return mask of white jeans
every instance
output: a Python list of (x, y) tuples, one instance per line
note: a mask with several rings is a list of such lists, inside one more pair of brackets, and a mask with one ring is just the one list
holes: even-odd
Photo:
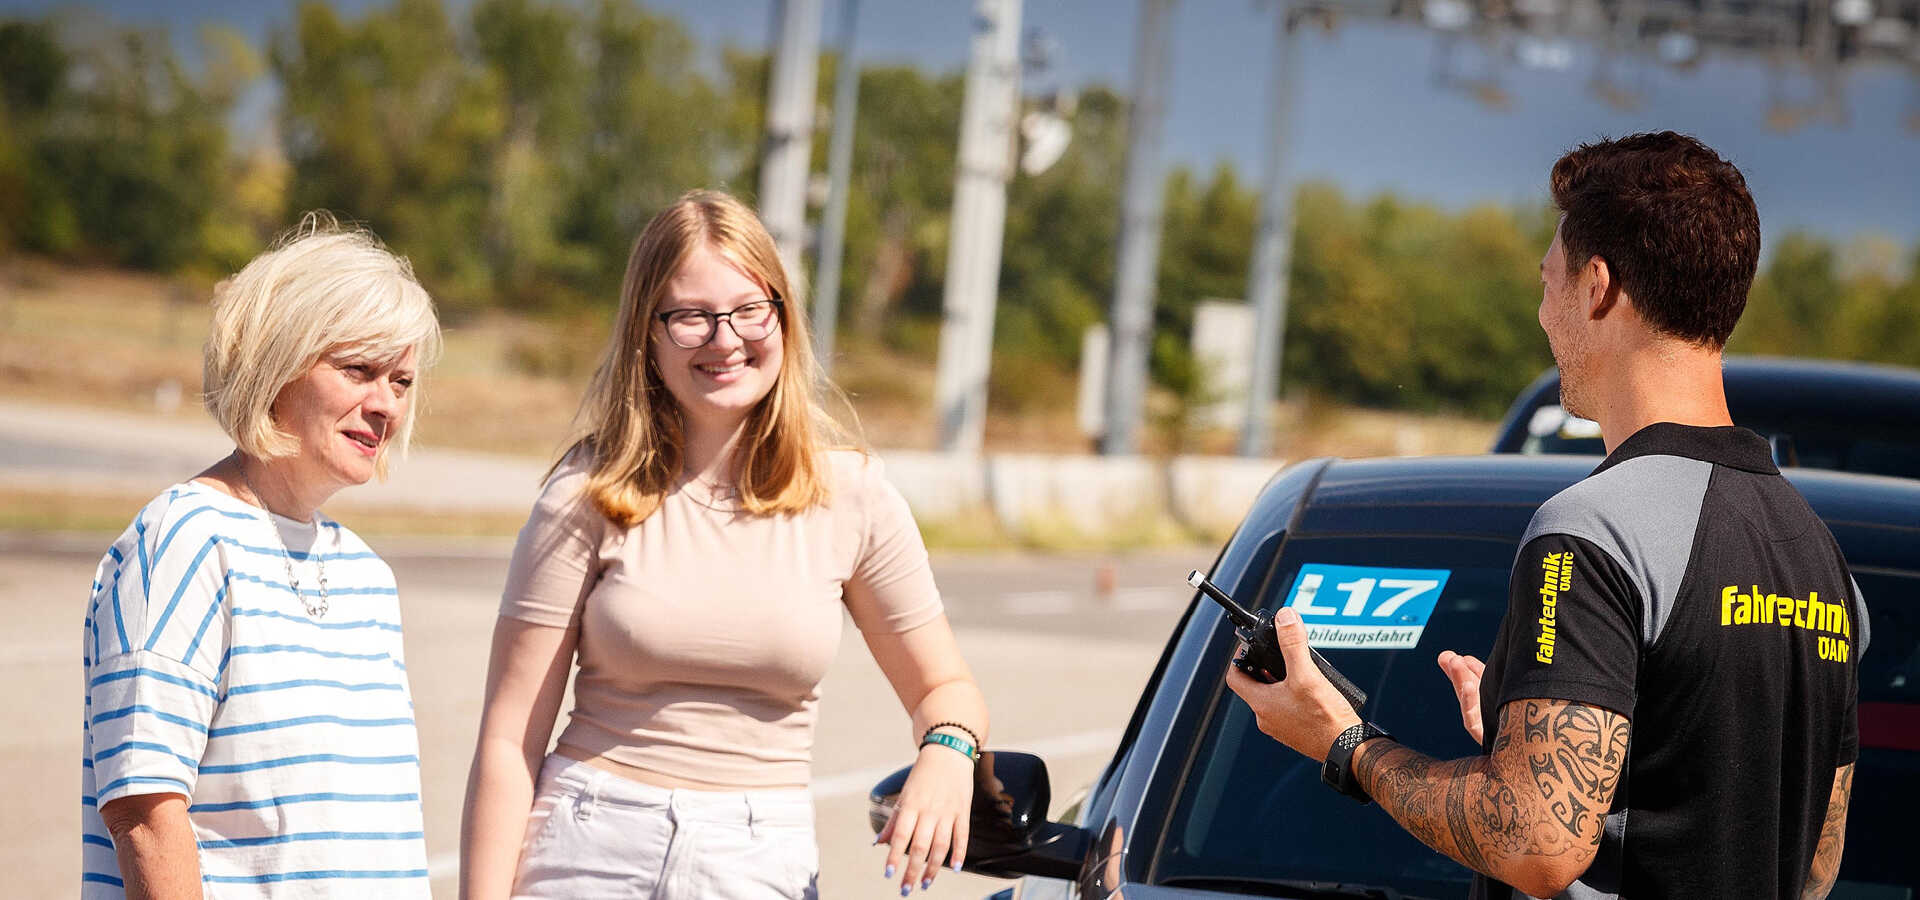
[(528, 826), (513, 894), (517, 898), (645, 898), (649, 900), (817, 900), (818, 850), (814, 839), (812, 798), (806, 789), (736, 792), (674, 790), (640, 784), (564, 757), (550, 755), (543, 765)]

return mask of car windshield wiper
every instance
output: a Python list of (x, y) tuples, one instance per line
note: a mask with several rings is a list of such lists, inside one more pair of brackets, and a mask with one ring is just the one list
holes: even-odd
[(1178, 876), (1158, 882), (1161, 886), (1233, 891), (1237, 893), (1303, 900), (1344, 900), (1349, 897), (1358, 900), (1426, 900), (1399, 891), (1389, 886), (1344, 882), (1240, 876)]

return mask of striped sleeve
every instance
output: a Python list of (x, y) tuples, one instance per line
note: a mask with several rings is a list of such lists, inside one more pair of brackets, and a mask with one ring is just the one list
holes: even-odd
[(192, 797), (211, 722), (221, 699), (220, 686), (227, 641), (227, 580), (222, 543), (215, 529), (219, 515), (200, 515), (201, 509), (174, 507), (158, 517), (144, 518), (133, 530), (133, 546), (110, 577), (115, 588), (96, 609), (104, 620), (100, 652), (86, 673), (88, 727), (97, 803), (102, 806), (123, 796), (173, 792)]

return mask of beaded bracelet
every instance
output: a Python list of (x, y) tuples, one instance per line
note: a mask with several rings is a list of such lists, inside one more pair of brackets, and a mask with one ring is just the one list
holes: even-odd
[(943, 733), (929, 733), (923, 739), (921, 746), (935, 744), (947, 747), (963, 754), (971, 760), (977, 760), (981, 757), (974, 745), (961, 738)]
[(943, 721), (931, 725), (923, 735), (923, 744), (926, 736), (934, 733), (936, 729), (943, 727), (950, 727), (963, 732), (970, 738), (976, 747), (980, 747), (984, 745), (977, 733), (967, 726), (957, 722)]

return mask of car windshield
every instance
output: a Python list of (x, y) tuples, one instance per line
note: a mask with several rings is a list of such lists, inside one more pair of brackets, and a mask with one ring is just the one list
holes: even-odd
[[(1387, 885), (1414, 897), (1463, 897), (1471, 872), (1412, 838), (1375, 805), (1361, 805), (1322, 786), (1317, 765), (1260, 733), (1245, 705), (1224, 690), (1181, 789), (1151, 878), (1158, 883), (1203, 876), (1304, 880)], [(1449, 571), (1435, 607), (1413, 650), (1322, 649), (1325, 657), (1370, 695), (1367, 715), (1409, 745), (1446, 759), (1480, 752), (1463, 730), (1456, 700), (1434, 657), (1445, 648), (1485, 657), (1505, 609), (1509, 569), (1516, 549), (1511, 541), (1466, 538), (1304, 537), (1289, 539), (1261, 607), (1271, 610), (1281, 603), (1303, 564), (1386, 567)]]
[[(1181, 786), (1148, 879), (1156, 883), (1308, 881), (1388, 886), (1410, 897), (1463, 897), (1471, 876), (1468, 870), (1417, 842), (1375, 805), (1360, 805), (1322, 786), (1317, 765), (1259, 733), (1247, 707), (1223, 689)], [(1509, 568), (1516, 548), (1511, 541), (1456, 537), (1299, 537), (1288, 540), (1260, 608), (1271, 609), (1281, 603), (1304, 565), (1386, 567), (1448, 571), (1433, 612), (1412, 650), (1323, 649), (1323, 655), (1370, 695), (1367, 716), (1410, 746), (1443, 760), (1480, 753), (1462, 728), (1456, 700), (1434, 657), (1446, 648), (1486, 658), (1505, 608)], [(1855, 572), (1871, 610), (1871, 644), (1861, 663), (1861, 766), (1889, 790), (1857, 798), (1838, 897), (1874, 896), (1869, 885), (1904, 884), (1908, 853), (1893, 846), (1906, 831), (1893, 826), (1900, 805), (1882, 798), (1920, 791), (1920, 644), (1920, 617), (1911, 598), (1920, 593), (1920, 573), (1864, 568)]]

